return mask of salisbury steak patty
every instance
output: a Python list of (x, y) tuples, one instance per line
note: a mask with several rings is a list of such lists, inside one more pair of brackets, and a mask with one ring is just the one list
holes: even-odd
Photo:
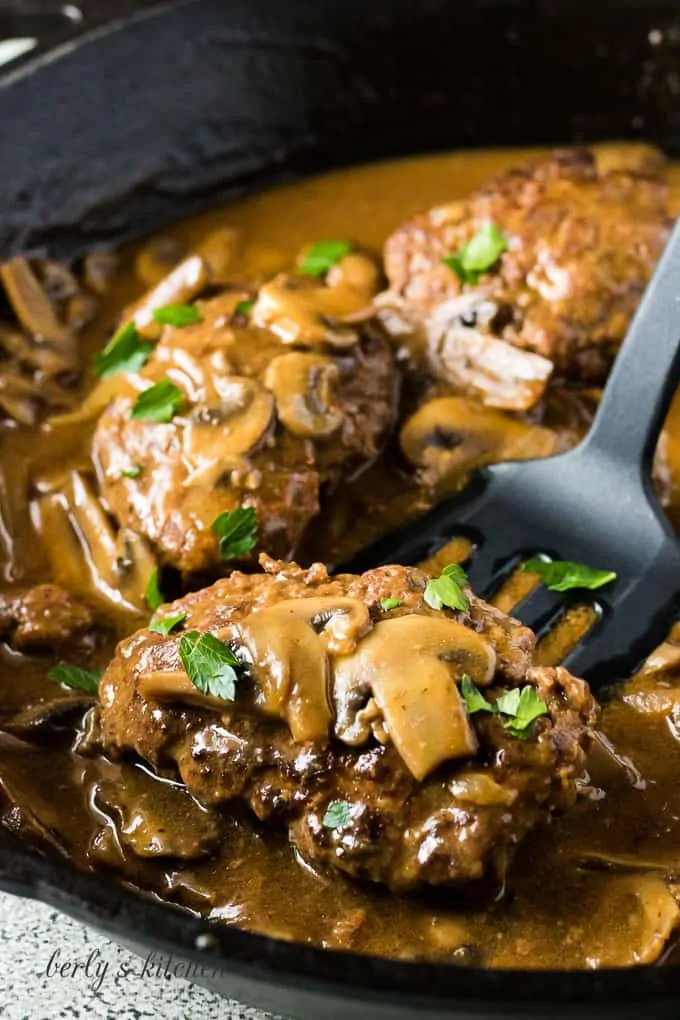
[[(599, 169), (591, 152), (559, 150), (550, 158), (505, 172), (466, 200), (435, 208), (405, 223), (386, 241), (385, 266), (391, 288), (386, 298), (416, 322), (426, 321), (431, 365), (438, 376), (480, 393), (488, 403), (522, 410), (541, 394), (553, 365), (558, 375), (586, 381), (601, 381), (623, 337), (667, 239), (672, 221), (667, 208), (667, 185), (649, 166)], [(442, 259), (455, 255), (490, 221), (503, 233), (507, 247), (488, 267), (465, 282)], [(508, 392), (510, 375), (516, 377), (519, 393)], [(532, 353), (522, 358), (512, 347)], [(495, 386), (489, 376), (504, 376)]]
[[(307, 570), (263, 557), (264, 576), (238, 573), (161, 609), (162, 618), (176, 618), (184, 633), (164, 635), (143, 629), (121, 643), (102, 680), (98, 738), (107, 754), (135, 753), (162, 772), (179, 775), (196, 798), (213, 807), (243, 800), (259, 819), (288, 825), (291, 841), (309, 861), (402, 890), (426, 884), (458, 885), (505, 872), (509, 854), (530, 828), (573, 801), (596, 708), (586, 684), (562, 670), (532, 666), (533, 633), (467, 591), (467, 610), (434, 609), (424, 600), (428, 576), (416, 568), (390, 566), (356, 575), (330, 576), (320, 563)], [(187, 676), (180, 653), (206, 632), (226, 643), (238, 656), (234, 702), (199, 691)], [(509, 718), (489, 710), (505, 693), (527, 688), (545, 703), (536, 720), (519, 735), (513, 735)], [(470, 690), (487, 702), (486, 710), (473, 712)]]
[[(166, 326), (146, 365), (138, 372), (117, 374), (103, 383), (116, 389), (98, 423), (92, 444), (103, 500), (121, 525), (150, 540), (159, 561), (187, 574), (216, 570), (220, 562), (217, 537), (210, 528), (219, 515), (239, 507), (254, 507), (259, 520), (259, 548), (286, 558), (292, 556), (308, 523), (319, 511), (320, 493), (376, 458), (396, 412), (397, 380), (390, 348), (379, 327), (369, 321), (377, 271), (364, 255), (347, 255), (326, 282), (293, 276), (278, 278), (260, 288), (255, 302), (245, 290), (231, 289), (195, 304), (200, 322), (179, 327)], [(155, 383), (179, 388), (180, 405), (169, 420), (136, 419), (132, 413), (138, 396)], [(345, 278), (358, 267), (364, 274), (359, 281)]]

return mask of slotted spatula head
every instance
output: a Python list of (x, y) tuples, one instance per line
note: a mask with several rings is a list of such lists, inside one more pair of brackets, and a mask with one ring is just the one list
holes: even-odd
[(457, 535), (471, 539), (474, 549), (466, 567), (473, 591), (488, 599), (520, 563), (537, 556), (576, 562), (616, 573), (616, 579), (598, 591), (554, 592), (540, 585), (512, 613), (540, 634), (550, 628), (571, 603), (590, 601), (597, 610), (595, 624), (572, 649), (563, 664), (596, 686), (626, 677), (665, 634), (680, 605), (680, 546), (657, 502), (651, 485), (651, 465), (656, 442), (680, 374), (680, 222), (675, 228), (620, 351), (589, 434), (576, 449), (548, 459), (497, 464), (476, 474), (459, 497), (444, 503), (423, 518), (390, 535), (364, 551), (344, 569), (361, 570), (387, 563), (415, 564), (426, 559)]

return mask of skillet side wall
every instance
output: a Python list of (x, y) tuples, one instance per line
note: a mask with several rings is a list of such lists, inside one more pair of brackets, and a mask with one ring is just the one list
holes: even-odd
[(680, 13), (676, 2), (647, 0), (422, 0), (416, 5), (410, 0), (285, 0), (182, 0), (168, 7), (148, 10), (110, 32), (101, 27), (57, 51), (26, 62), (0, 89), (0, 258), (18, 250), (46, 250), (54, 256), (72, 256), (89, 247), (127, 239), (212, 203), (287, 176), (402, 153), (463, 146), (560, 142), (609, 137), (644, 137), (680, 152), (680, 108), (674, 92), (680, 55)]
[[(649, 0), (425, 0), (319, 0), (188, 0), (142, 14), (110, 31), (100, 29), (58, 52), (24, 62), (0, 88), (0, 258), (20, 250), (45, 251), (56, 257), (72, 257), (93, 246), (120, 243), (201, 208), (289, 176), (410, 152), (484, 145), (567, 142), (603, 138), (644, 137), (680, 154), (680, 104), (674, 95), (680, 58), (680, 13), (677, 2), (654, 3)], [(215, 933), (219, 974), (203, 983), (227, 994), (307, 1020), (350, 1018), (541, 1016), (636, 1017), (645, 1003), (659, 1019), (679, 1015), (680, 979), (676, 970), (571, 975), (486, 973), (393, 963), (315, 951), (229, 930)], [(79, 875), (69, 864), (40, 858), (0, 831), (0, 887), (45, 900), (144, 953), (151, 947), (193, 958), (192, 943), (203, 925), (92, 876)]]

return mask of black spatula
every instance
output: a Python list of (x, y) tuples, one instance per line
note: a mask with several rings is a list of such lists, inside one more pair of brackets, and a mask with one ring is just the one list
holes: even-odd
[(512, 612), (539, 633), (546, 631), (576, 596), (581, 603), (586, 593), (598, 607), (598, 621), (566, 657), (565, 666), (597, 685), (626, 677), (664, 635), (680, 603), (680, 545), (657, 502), (651, 486), (651, 465), (656, 443), (680, 374), (680, 225), (678, 221), (617, 358), (589, 434), (576, 449), (548, 459), (497, 464), (476, 474), (461, 495), (363, 551), (348, 567), (356, 571), (387, 563), (414, 564), (427, 558), (454, 536), (468, 536), (476, 546), (467, 567), (473, 591), (488, 598), (517, 565), (538, 555), (617, 572), (617, 579), (595, 593), (551, 591), (541, 585)]

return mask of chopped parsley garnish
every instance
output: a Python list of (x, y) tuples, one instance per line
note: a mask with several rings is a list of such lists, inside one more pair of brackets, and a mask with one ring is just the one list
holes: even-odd
[(180, 638), (179, 653), (182, 664), (192, 684), (202, 693), (228, 701), (234, 701), (238, 676), (235, 669), (241, 665), (230, 647), (210, 633), (201, 633), (197, 631), (189, 631)]
[(156, 618), (154, 616), (149, 625), (149, 630), (155, 633), (166, 636), (170, 634), (184, 623), (187, 615), (184, 611), (174, 615)]
[(330, 802), (324, 815), (322, 823), (325, 828), (334, 829), (346, 828), (351, 822), (350, 803), (343, 800), (335, 800)]
[(48, 678), (73, 689), (81, 690), (90, 694), (97, 694), (103, 670), (88, 670), (80, 667), (62, 663), (49, 670)]
[(387, 597), (380, 600), (380, 605), (383, 610), (387, 612), (399, 607), (403, 605), (403, 601), (399, 599), (392, 597)]
[(118, 372), (136, 372), (140, 370), (148, 359), (153, 349), (153, 345), (143, 341), (134, 323), (128, 323), (119, 329), (102, 351), (94, 356), (92, 361), (95, 372), (102, 380)]
[(152, 314), (155, 321), (162, 325), (168, 325), (176, 327), (181, 327), (203, 322), (203, 318), (195, 305), (183, 304), (173, 304), (155, 309)]
[(298, 265), (298, 272), (313, 277), (319, 277), (324, 275), (346, 255), (352, 250), (352, 246), (349, 242), (342, 240), (330, 240), (317, 242), (309, 247), (305, 252)]
[(469, 606), (469, 601), (463, 590), (468, 584), (468, 578), (462, 567), (458, 564), (448, 564), (443, 570), (439, 578), (429, 580), (424, 593), (424, 600), (432, 609), (439, 610), (445, 606), (449, 608), (466, 611)]
[(145, 598), (147, 603), (153, 612), (157, 609), (164, 603), (165, 599), (159, 586), (158, 577), (158, 569), (156, 566), (153, 570), (149, 578), (145, 591)]
[(535, 720), (548, 712), (547, 705), (538, 695), (534, 687), (530, 684), (507, 691), (493, 703), (489, 702), (467, 674), (464, 674), (461, 683), (461, 692), (469, 715), (479, 712), (487, 712), (501, 716), (504, 728), (513, 736), (519, 739), (527, 739), (530, 735), (530, 727)]
[(238, 302), (234, 310), (234, 314), (238, 316), (246, 316), (251, 311), (255, 304), (255, 299), (245, 299)]
[(547, 705), (538, 695), (534, 687), (526, 684), (521, 690), (515, 689), (506, 693), (497, 700), (496, 707), (499, 712), (507, 717), (503, 722), (505, 728), (514, 736), (520, 739), (526, 739), (529, 735), (529, 728), (536, 719), (547, 713)]
[(132, 465), (131, 467), (127, 468), (121, 470), (121, 476), (127, 478), (135, 478), (139, 476), (142, 471), (142, 467), (139, 465)]
[(211, 529), (219, 538), (220, 559), (227, 560), (243, 557), (253, 549), (257, 543), (259, 530), (259, 520), (256, 510), (251, 507), (239, 507), (234, 510), (222, 513), (212, 522)]
[(473, 682), (468, 674), (464, 674), (461, 683), (461, 693), (465, 702), (466, 707), (468, 714), (474, 714), (478, 712), (485, 712), (496, 713), (496, 706), (488, 701), (483, 695), (479, 689)]
[(142, 420), (163, 423), (169, 422), (181, 409), (184, 402), (184, 396), (181, 390), (174, 384), (167, 380), (163, 380), (140, 393), (131, 411), (131, 418), (135, 420)]
[(566, 561), (547, 561), (536, 558), (528, 561), (522, 566), (524, 571), (538, 574), (545, 586), (550, 590), (560, 592), (572, 589), (583, 588), (592, 590), (597, 589), (615, 580), (617, 576), (615, 572), (595, 569), (583, 564)]
[(492, 268), (508, 247), (506, 236), (492, 220), (488, 220), (466, 244), (457, 252), (442, 258), (442, 262), (455, 272), (462, 284), (475, 285), (483, 273)]

